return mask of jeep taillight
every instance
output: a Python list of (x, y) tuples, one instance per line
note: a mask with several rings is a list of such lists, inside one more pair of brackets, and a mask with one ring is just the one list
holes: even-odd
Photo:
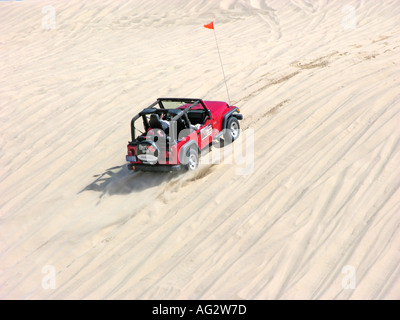
[(129, 148), (128, 151), (128, 156), (132, 156), (136, 154), (136, 147), (131, 147), (133, 148)]

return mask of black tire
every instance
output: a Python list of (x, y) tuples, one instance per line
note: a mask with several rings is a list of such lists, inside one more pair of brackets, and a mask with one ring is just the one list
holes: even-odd
[(224, 132), (224, 145), (231, 143), (234, 141), (239, 137), (240, 133), (240, 128), (239, 121), (234, 117), (230, 117), (232, 118), (229, 118), (227, 126)]
[(187, 163), (184, 168), (185, 168), (186, 171), (193, 171), (197, 169), (199, 163), (199, 159), (198, 152), (196, 149), (192, 148), (190, 148), (187, 153)]

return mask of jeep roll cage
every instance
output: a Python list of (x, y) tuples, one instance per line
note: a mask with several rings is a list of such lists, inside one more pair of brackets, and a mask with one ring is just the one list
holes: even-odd
[[(188, 112), (194, 107), (200, 105), (204, 108), (206, 116), (211, 118), (211, 113), (206, 107), (202, 99), (176, 98), (157, 98), (159, 99), (144, 109), (131, 119), (131, 132), (132, 144), (136, 139), (135, 130), (135, 123), (138, 119), (142, 117), (145, 130), (146, 132), (150, 127), (148, 120), (146, 116), (153, 114), (170, 113), (171, 115), (176, 114), (170, 121), (172, 126), (176, 128), (175, 124), (181, 119), (184, 121), (186, 128), (190, 128), (190, 121), (188, 117)], [(178, 106), (174, 108), (169, 109), (163, 104), (167, 102), (176, 102)], [(172, 130), (172, 137), (174, 141), (177, 134), (176, 130)], [(158, 104), (159, 109), (155, 108)], [(186, 107), (186, 105), (190, 105)], [(182, 109), (180, 108), (185, 107)], [(166, 110), (167, 112), (163, 111)]]

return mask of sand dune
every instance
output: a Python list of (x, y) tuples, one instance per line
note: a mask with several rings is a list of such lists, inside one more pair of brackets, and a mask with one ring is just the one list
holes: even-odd
[[(400, 102), (399, 31), (400, 4), (398, 0), (377, 1), (367, 0), (338, 1), (272, 0), (72, 1), (2, 1), (0, 4), (0, 267), (0, 299), (400, 299), (400, 293)], [(125, 148), (130, 136), (129, 122), (132, 116), (161, 96), (197, 97), (209, 100), (227, 100), (213, 33), (202, 25), (214, 21), (232, 102), (243, 112), (242, 137), (254, 137), (254, 162), (246, 174), (238, 174), (245, 164), (203, 164), (196, 172), (185, 174), (130, 173), (125, 166)], [(46, 287), (49, 271), (55, 272), (55, 286)], [(345, 287), (349, 275), (353, 275), (354, 287)]]

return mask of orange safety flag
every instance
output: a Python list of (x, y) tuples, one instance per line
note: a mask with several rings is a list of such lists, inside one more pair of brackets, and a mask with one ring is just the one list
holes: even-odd
[(204, 27), (210, 29), (214, 30), (214, 26), (212, 21), (211, 23), (204, 25)]

